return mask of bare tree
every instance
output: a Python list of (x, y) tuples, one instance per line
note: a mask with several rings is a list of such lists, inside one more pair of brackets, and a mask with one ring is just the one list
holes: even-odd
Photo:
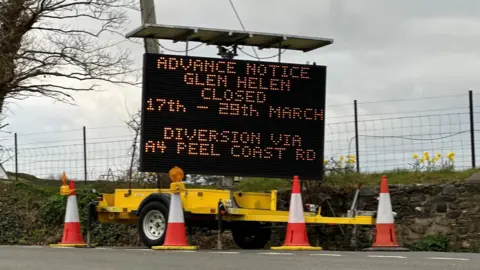
[(134, 167), (138, 165), (139, 161), (138, 156), (138, 148), (139, 140), (141, 129), (141, 110), (138, 110), (127, 123), (128, 127), (134, 132), (134, 136), (131, 148), (130, 149), (130, 164), (128, 174), (128, 179), (130, 180), (132, 179)]
[(128, 24), (127, 12), (138, 7), (137, 0), (0, 0), (0, 114), (4, 111), (6, 102), (12, 99), (23, 99), (33, 96), (44, 96), (68, 103), (73, 102), (72, 92), (102, 90), (100, 82), (104, 82), (137, 85), (140, 77), (132, 74), (137, 74), (139, 70), (134, 69), (133, 62), (127, 50), (114, 50), (115, 46), (128, 40), (124, 38), (115, 41), (115, 37), (125, 31), (124, 27)]
[(168, 188), (170, 181), (167, 173), (163, 172), (140, 172), (137, 170), (140, 161), (139, 158), (141, 147), (139, 147), (140, 142), (141, 124), (141, 110), (138, 110), (135, 114), (131, 115), (131, 119), (126, 123), (128, 126), (134, 133), (132, 144), (129, 150), (130, 158), (130, 163), (128, 172), (128, 180), (133, 181), (138, 183), (157, 184), (158, 187), (163, 188)]
[[(11, 160), (14, 158), (14, 150), (12, 146), (8, 147), (4, 145), (3, 141), (8, 141), (8, 139), (1, 139), (0, 142), (0, 164), (2, 164)], [(9, 125), (7, 124), (2, 124), (4, 121), (5, 117), (4, 115), (0, 115), (0, 134), (5, 133), (9, 134), (10, 132), (2, 130)]]

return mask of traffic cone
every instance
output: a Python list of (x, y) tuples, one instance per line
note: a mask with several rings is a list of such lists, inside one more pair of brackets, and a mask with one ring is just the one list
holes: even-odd
[(381, 181), (380, 190), (379, 202), (377, 211), (376, 222), (376, 229), (374, 241), (372, 247), (364, 249), (366, 251), (409, 251), (409, 249), (400, 246), (397, 241), (395, 230), (394, 216), (393, 214), (391, 200), (389, 192), (387, 177), (383, 176)]
[(66, 212), (64, 224), (64, 229), (62, 241), (58, 244), (53, 244), (49, 246), (53, 247), (83, 247), (87, 246), (84, 240), (81, 232), (81, 228), (78, 209), (77, 206), (77, 202), (75, 185), (73, 180), (70, 180), (68, 189), (70, 190), (70, 194), (68, 195), (67, 202)]
[(286, 235), (283, 246), (277, 247), (271, 247), (272, 250), (322, 250), (322, 247), (312, 247), (309, 243), (305, 222), (301, 193), (299, 177), (298, 176), (294, 176), (292, 191), (290, 202), (288, 224), (287, 223)]
[(163, 246), (152, 246), (151, 248), (155, 250), (195, 250), (199, 247), (189, 245), (187, 240), (182, 202), (179, 193), (171, 193), (171, 199), (169, 209), (168, 221), (165, 240)]

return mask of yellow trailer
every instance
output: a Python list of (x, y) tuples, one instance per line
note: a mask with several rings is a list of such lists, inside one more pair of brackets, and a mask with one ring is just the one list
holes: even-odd
[[(246, 192), (217, 189), (191, 189), (187, 188), (180, 191), (185, 217), (186, 228), (200, 227), (216, 230), (220, 217), (223, 229), (231, 230), (234, 242), (242, 249), (256, 249), (263, 248), (270, 239), (272, 223), (288, 223), (288, 211), (277, 210), (277, 190), (268, 193)], [(112, 223), (137, 224), (138, 231), (141, 241), (148, 247), (162, 245), (165, 238), (168, 219), (169, 204), (171, 189), (116, 189), (112, 194), (99, 194), (96, 210), (96, 216), (101, 223)], [(309, 204), (304, 213), (306, 224), (344, 224), (371, 225), (375, 224), (375, 211), (350, 211), (348, 217), (325, 217), (321, 215), (321, 207)], [(183, 171), (180, 178), (183, 179)]]

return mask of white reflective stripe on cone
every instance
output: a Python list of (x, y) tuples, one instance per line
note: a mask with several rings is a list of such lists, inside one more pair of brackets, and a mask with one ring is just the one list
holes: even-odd
[(392, 207), (389, 193), (380, 193), (378, 209), (377, 213), (376, 224), (393, 224), (394, 222)]
[(289, 218), (288, 222), (291, 223), (305, 223), (304, 218), (303, 212), (303, 208), (301, 194), (297, 193), (292, 193), (291, 196), (289, 214)]
[(168, 222), (171, 223), (184, 223), (184, 219), (183, 210), (181, 199), (179, 194), (172, 194), (171, 197), (169, 214), (168, 218)]
[(77, 205), (77, 200), (76, 195), (69, 195), (67, 199), (67, 206), (65, 218), (65, 223), (70, 222), (80, 222), (78, 210)]

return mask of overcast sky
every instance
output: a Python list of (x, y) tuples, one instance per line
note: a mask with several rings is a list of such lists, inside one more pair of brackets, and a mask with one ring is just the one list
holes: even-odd
[[(444, 95), (467, 94), (469, 89), (478, 90), (480, 83), (480, 1), (470, 0), (300, 0), (293, 1), (280, 0), (234, 0), (236, 7), (247, 30), (265, 32), (334, 38), (334, 44), (309, 53), (287, 52), (282, 56), (282, 61), (299, 63), (312, 62), (327, 66), (327, 118), (353, 114), (351, 106), (335, 106), (328, 109), (328, 105), (352, 103), (356, 98), (360, 102), (424, 97)], [(79, 129), (83, 126), (92, 127), (123, 126), (128, 117), (128, 111), (135, 112), (140, 106), (140, 88), (111, 86), (106, 92), (77, 95), (76, 106), (55, 103), (48, 99), (31, 99), (16, 102), (11, 107), (7, 121), (10, 125), (6, 130), (20, 134), (48, 132), (67, 129)], [(228, 0), (155, 0), (158, 23), (230, 29), (241, 29)], [(466, 97), (437, 99), (405, 104), (392, 103), (361, 105), (359, 110), (361, 114), (430, 109), (440, 109), (469, 106)], [(117, 127), (117, 130), (101, 129), (88, 131), (90, 137), (126, 135), (126, 129)], [(202, 47), (189, 54), (201, 56), (216, 56), (216, 48)], [(141, 66), (142, 45), (128, 44), (138, 59), (137, 66)], [(140, 14), (132, 13), (130, 30), (140, 25)], [(183, 50), (185, 45), (162, 41), (165, 47), (177, 50)], [(24, 142), (39, 142), (45, 139), (38, 136), (25, 136)], [(66, 134), (52, 134), (46, 136), (48, 140), (65, 139)], [(260, 56), (270, 56), (277, 51), (259, 51)], [(328, 122), (351, 121), (351, 119), (333, 119)], [(44, 109), (48, 108), (58, 113), (48, 114)], [(242, 59), (252, 59), (240, 53)], [(248, 53), (253, 54), (252, 49), (246, 48)], [(75, 138), (82, 135), (75, 132)]]

